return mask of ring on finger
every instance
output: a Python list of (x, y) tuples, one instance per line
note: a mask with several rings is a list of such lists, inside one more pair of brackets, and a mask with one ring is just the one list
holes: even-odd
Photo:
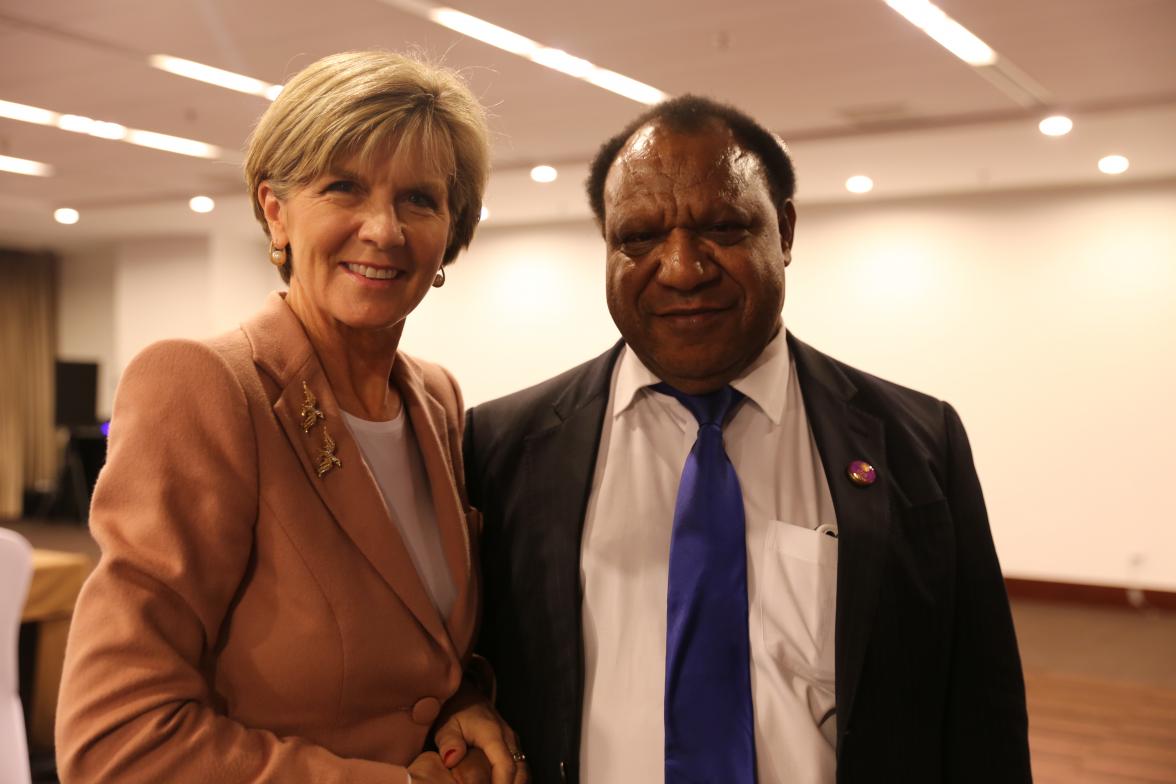
[(525, 762), (527, 758), (523, 752), (514, 749), (511, 753), (512, 760), (517, 763), (518, 762)]

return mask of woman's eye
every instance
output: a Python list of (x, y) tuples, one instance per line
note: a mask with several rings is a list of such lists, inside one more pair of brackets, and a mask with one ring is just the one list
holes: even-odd
[(437, 201), (430, 194), (420, 191), (414, 191), (408, 195), (408, 202), (416, 206), (434, 210), (437, 206)]
[(355, 182), (348, 180), (338, 180), (330, 182), (324, 189), (324, 192), (351, 193), (355, 192), (358, 186)]

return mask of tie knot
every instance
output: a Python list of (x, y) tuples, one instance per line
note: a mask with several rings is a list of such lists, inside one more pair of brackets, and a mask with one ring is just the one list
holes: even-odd
[(687, 394), (662, 381), (652, 387), (654, 391), (671, 396), (677, 399), (691, 412), (698, 422), (700, 428), (710, 425), (715, 425), (721, 428), (724, 420), (732, 407), (744, 397), (741, 393), (728, 385), (712, 392), (700, 395)]

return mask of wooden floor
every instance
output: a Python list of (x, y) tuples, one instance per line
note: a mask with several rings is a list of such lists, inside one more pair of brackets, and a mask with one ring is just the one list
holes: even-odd
[(1091, 679), (1041, 672), (1026, 672), (1030, 722), (1030, 742), (1035, 781), (1039, 784), (1176, 784), (1176, 691), (1129, 683)]
[(1036, 784), (1176, 784), (1176, 613), (1018, 601), (1013, 606), (1025, 671), (1030, 722), (1030, 743)]

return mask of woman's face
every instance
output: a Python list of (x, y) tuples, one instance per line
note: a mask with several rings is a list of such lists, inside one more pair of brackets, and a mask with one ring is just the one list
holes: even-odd
[(408, 154), (375, 156), (367, 167), (349, 160), (280, 201), (267, 182), (258, 191), (275, 247), (288, 246), (292, 265), (290, 302), (308, 327), (343, 327), (362, 330), (400, 329), (406, 316), (420, 303), (439, 271), (449, 235), (448, 183), (444, 175), (419, 161), (418, 156)]

